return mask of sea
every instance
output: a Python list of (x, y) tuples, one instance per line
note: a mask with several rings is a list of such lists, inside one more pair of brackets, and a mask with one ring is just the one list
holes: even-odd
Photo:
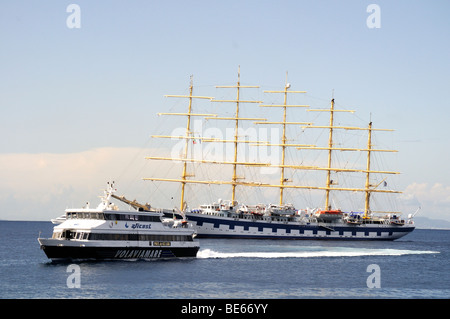
[(201, 247), (196, 258), (155, 260), (107, 261), (68, 263), (52, 263), (39, 248), (38, 237), (51, 237), (53, 226), (50, 222), (20, 221), (0, 221), (0, 299), (173, 299), (192, 300), (207, 299), (236, 300), (293, 299), (450, 299), (450, 230), (417, 229), (404, 237), (395, 241), (349, 241), (206, 239), (199, 239)]

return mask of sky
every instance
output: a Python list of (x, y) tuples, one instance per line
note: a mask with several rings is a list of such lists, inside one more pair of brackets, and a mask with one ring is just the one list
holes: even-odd
[[(186, 94), (192, 74), (196, 92), (213, 91), (213, 85), (231, 85), (236, 82), (238, 65), (241, 69), (241, 83), (270, 89), (283, 88), (287, 73), (293, 89), (306, 90), (310, 101), (329, 101), (333, 95), (338, 106), (357, 110), (358, 116), (367, 122), (371, 120), (379, 127), (396, 129), (391, 138), (397, 153), (394, 168), (402, 173), (397, 183), (409, 214), (421, 206), (420, 216), (450, 221), (450, 174), (448, 168), (450, 157), (450, 115), (448, 93), (450, 86), (450, 2), (445, 0), (427, 1), (385, 0), (353, 1), (248, 0), (206, 1), (1, 1), (0, 6), (0, 134), (0, 220), (48, 220), (60, 215), (66, 207), (80, 207), (87, 201), (96, 203), (108, 180), (114, 179), (123, 194), (143, 201), (152, 186), (142, 180), (154, 166), (143, 158), (158, 150), (151, 149), (150, 136), (162, 128), (158, 114), (173, 107), (164, 94)], [(328, 102), (318, 102), (320, 107), (326, 107)], [(375, 3), (377, 10), (367, 10)], [(170, 194), (163, 200), (172, 201)]]

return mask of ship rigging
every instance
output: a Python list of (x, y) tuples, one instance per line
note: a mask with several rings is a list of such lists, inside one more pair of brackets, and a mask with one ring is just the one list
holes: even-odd
[[(170, 97), (188, 99), (188, 110), (184, 113), (159, 113), (159, 115), (176, 116), (185, 116), (187, 120), (185, 135), (153, 135), (154, 138), (184, 139), (183, 155), (179, 157), (147, 156), (146, 160), (159, 161), (177, 161), (182, 163), (180, 178), (147, 177), (143, 180), (158, 182), (172, 182), (181, 184), (180, 211), (195, 224), (199, 237), (277, 238), (306, 239), (326, 238), (331, 239), (395, 239), (407, 234), (414, 229), (412, 218), (405, 220), (400, 218), (398, 212), (384, 212), (380, 215), (372, 211), (371, 200), (372, 193), (398, 194), (398, 191), (378, 187), (386, 184), (386, 178), (376, 183), (371, 183), (371, 177), (376, 174), (388, 175), (400, 172), (373, 169), (371, 159), (375, 152), (396, 152), (396, 150), (376, 148), (372, 141), (374, 132), (393, 131), (389, 129), (374, 128), (372, 121), (365, 127), (339, 125), (335, 123), (335, 113), (354, 113), (354, 110), (336, 109), (334, 97), (328, 109), (311, 109), (309, 105), (288, 103), (289, 96), (307, 92), (292, 90), (287, 80), (282, 90), (265, 90), (264, 94), (283, 95), (283, 102), (269, 104), (262, 101), (242, 98), (242, 90), (259, 89), (259, 86), (241, 84), (239, 68), (237, 85), (216, 86), (217, 89), (236, 89), (236, 99), (217, 99), (207, 96), (198, 96), (193, 94), (193, 82), (191, 77), (189, 95), (166, 95)], [(196, 208), (190, 208), (186, 188), (186, 184), (215, 185), (231, 185), (231, 197), (229, 201), (220, 200), (216, 203), (201, 205)], [(230, 143), (234, 146), (232, 160), (195, 158), (189, 156), (190, 141), (199, 140), (203, 143)], [(209, 121), (227, 121), (233, 124), (234, 131), (233, 138), (213, 138), (196, 134), (191, 129), (193, 117), (199, 117)], [(300, 191), (304, 190), (325, 191), (325, 200), (323, 206), (315, 209), (297, 208), (285, 201), (285, 190)], [(241, 123), (249, 121), (258, 126), (269, 125), (281, 128), (281, 137), (279, 141), (251, 140), (240, 136)], [(328, 131), (328, 142), (326, 146), (321, 146), (292, 142), (292, 137), (287, 137), (287, 128), (291, 126), (302, 127), (303, 130), (319, 129)], [(237, 199), (241, 187), (278, 188), (278, 204), (239, 202)], [(242, 143), (254, 147), (279, 147), (282, 159), (276, 161), (242, 160), (239, 156), (239, 150)], [(230, 179), (213, 180), (197, 179), (189, 169), (192, 163), (203, 165), (221, 165), (232, 166)], [(364, 194), (364, 211), (343, 211), (338, 207), (333, 207), (330, 195), (334, 191)], [(316, 151), (326, 153), (326, 165), (304, 165), (287, 161), (286, 156), (288, 148), (300, 151)], [(193, 113), (193, 102), (198, 99), (205, 99), (215, 103), (231, 104), (235, 106), (234, 116), (223, 116), (219, 114)], [(314, 125), (314, 123), (289, 120), (287, 110), (305, 108), (309, 112), (329, 112), (329, 125)], [(364, 147), (344, 147), (337, 144), (334, 139), (336, 131), (367, 131), (367, 141)], [(286, 176), (287, 170), (314, 171), (326, 171), (326, 179), (324, 185), (311, 185), (293, 181)], [(366, 167), (339, 167), (333, 160), (333, 152), (366, 152)], [(262, 179), (253, 181), (245, 179), (245, 174), (240, 175), (239, 171), (247, 167), (276, 168), (280, 174), (278, 183)], [(262, 108), (280, 108), (282, 112), (282, 119), (278, 121), (271, 121), (266, 118), (241, 116), (241, 110), (250, 104), (255, 104)], [(341, 186), (333, 180), (333, 173), (356, 173), (364, 175), (364, 187), (349, 187)]]

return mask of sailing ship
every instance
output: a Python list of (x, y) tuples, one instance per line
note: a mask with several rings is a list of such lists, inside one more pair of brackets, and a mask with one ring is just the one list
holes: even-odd
[[(374, 185), (371, 179), (373, 175), (399, 174), (398, 172), (372, 169), (372, 155), (379, 152), (397, 152), (393, 150), (376, 148), (371, 140), (375, 131), (394, 131), (389, 129), (374, 128), (371, 121), (366, 127), (344, 126), (335, 123), (335, 114), (339, 112), (356, 112), (352, 110), (337, 109), (333, 98), (328, 109), (311, 109), (308, 105), (287, 103), (289, 95), (307, 93), (293, 90), (287, 80), (283, 89), (264, 91), (265, 94), (281, 94), (284, 98), (282, 103), (266, 104), (262, 101), (242, 99), (241, 94), (243, 89), (258, 89), (259, 86), (242, 85), (240, 81), (240, 68), (236, 85), (216, 86), (216, 88), (236, 89), (236, 99), (216, 99), (212, 97), (194, 95), (192, 77), (188, 95), (167, 95), (167, 97), (183, 98), (188, 100), (187, 112), (175, 113), (158, 113), (158, 115), (185, 116), (187, 120), (184, 135), (153, 135), (152, 138), (167, 138), (184, 141), (182, 155), (169, 157), (149, 156), (145, 158), (152, 161), (169, 161), (181, 163), (181, 178), (149, 177), (143, 180), (158, 182), (180, 183), (181, 187), (180, 203), (178, 208), (195, 227), (199, 238), (233, 238), (367, 240), (395, 240), (414, 230), (413, 214), (409, 214), (405, 221), (399, 212), (379, 212), (371, 209), (372, 194), (395, 194), (401, 192), (380, 187), (380, 185), (386, 186), (386, 177)], [(187, 184), (204, 185), (220, 185), (231, 186), (231, 198), (190, 208), (187, 202), (186, 188)], [(191, 128), (193, 117), (199, 117), (205, 120), (215, 120), (232, 121), (234, 129), (233, 139), (224, 139), (201, 136)], [(232, 160), (192, 157), (190, 149), (195, 141), (206, 143), (231, 143), (234, 147)], [(259, 140), (253, 141), (240, 136), (241, 123), (251, 121), (256, 125), (269, 125), (281, 127), (281, 138), (277, 143)], [(319, 129), (328, 131), (328, 144), (323, 146), (308, 144), (292, 143), (286, 132), (289, 126), (301, 126), (303, 130)], [(299, 208), (285, 201), (285, 193), (289, 189), (299, 194), (303, 191), (320, 191), (325, 193), (325, 201), (322, 207), (311, 208), (305, 207)], [(281, 160), (269, 161), (243, 160), (238, 156), (241, 144), (251, 145), (255, 147), (278, 147), (281, 153)], [(279, 188), (278, 203), (272, 205), (273, 198), (266, 198), (267, 202), (258, 204), (237, 201), (240, 189), (249, 188)], [(352, 194), (364, 194), (364, 208), (354, 211), (348, 211), (332, 206), (331, 192), (348, 192)], [(192, 104), (199, 99), (204, 99), (217, 103), (232, 103), (235, 107), (234, 116), (221, 116), (217, 114), (194, 113)], [(300, 151), (315, 151), (326, 153), (326, 165), (303, 165), (299, 163), (288, 163), (286, 156), (288, 148)], [(308, 112), (329, 112), (329, 125), (316, 125), (310, 122), (288, 121), (287, 110), (294, 108), (308, 108)], [(253, 102), (263, 108), (280, 108), (283, 112), (281, 121), (269, 121), (264, 118), (244, 117), (239, 113), (243, 106)], [(194, 179), (195, 175), (189, 168), (194, 165), (215, 166), (220, 171), (224, 165), (232, 168), (231, 179)], [(335, 142), (335, 132), (340, 130), (367, 132), (367, 141), (364, 147), (344, 147)], [(279, 182), (263, 181), (263, 175), (256, 176), (261, 180), (250, 181), (239, 175), (237, 170), (251, 167), (274, 168), (280, 172)], [(365, 167), (338, 167), (333, 161), (333, 152), (353, 152), (366, 153)], [(286, 174), (288, 170), (299, 171), (324, 171), (326, 176), (324, 185), (309, 185), (305, 182), (294, 183)], [(356, 187), (342, 187), (334, 179), (332, 174), (348, 174), (361, 174), (364, 178), (364, 186)]]
[[(48, 258), (54, 261), (81, 260), (104, 260), (172, 258), (177, 257), (195, 257), (199, 249), (199, 241), (194, 239), (196, 230), (186, 220), (167, 217), (168, 211), (160, 209), (154, 209), (147, 205), (143, 205), (114, 194), (116, 190), (113, 183), (109, 183), (101, 199), (101, 203), (95, 208), (90, 208), (88, 203), (82, 208), (66, 210), (64, 216), (59, 218), (57, 224), (54, 228), (52, 238), (38, 238), (40, 246)], [(130, 205), (134, 210), (120, 210), (117, 205), (111, 202), (111, 198), (116, 198)]]

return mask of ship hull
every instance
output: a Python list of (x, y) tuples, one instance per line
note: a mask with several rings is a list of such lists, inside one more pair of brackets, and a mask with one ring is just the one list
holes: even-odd
[(281, 222), (271, 221), (238, 219), (226, 217), (212, 216), (195, 213), (186, 213), (187, 217), (193, 224), (196, 229), (198, 238), (237, 238), (260, 239), (317, 240), (323, 239), (336, 240), (394, 240), (402, 237), (413, 231), (415, 227), (411, 225), (400, 226), (384, 224), (367, 224), (355, 225), (340, 223), (315, 223), (303, 224), (296, 222)]
[(168, 246), (152, 247), (126, 246), (116, 246), (98, 245), (90, 243), (82, 243), (73, 241), (64, 240), (44, 239), (40, 238), (39, 241), (41, 248), (49, 259), (53, 261), (88, 260), (112, 260), (135, 259), (149, 259), (168, 258), (191, 257), (196, 257), (199, 248), (199, 244), (183, 246), (173, 247)]

